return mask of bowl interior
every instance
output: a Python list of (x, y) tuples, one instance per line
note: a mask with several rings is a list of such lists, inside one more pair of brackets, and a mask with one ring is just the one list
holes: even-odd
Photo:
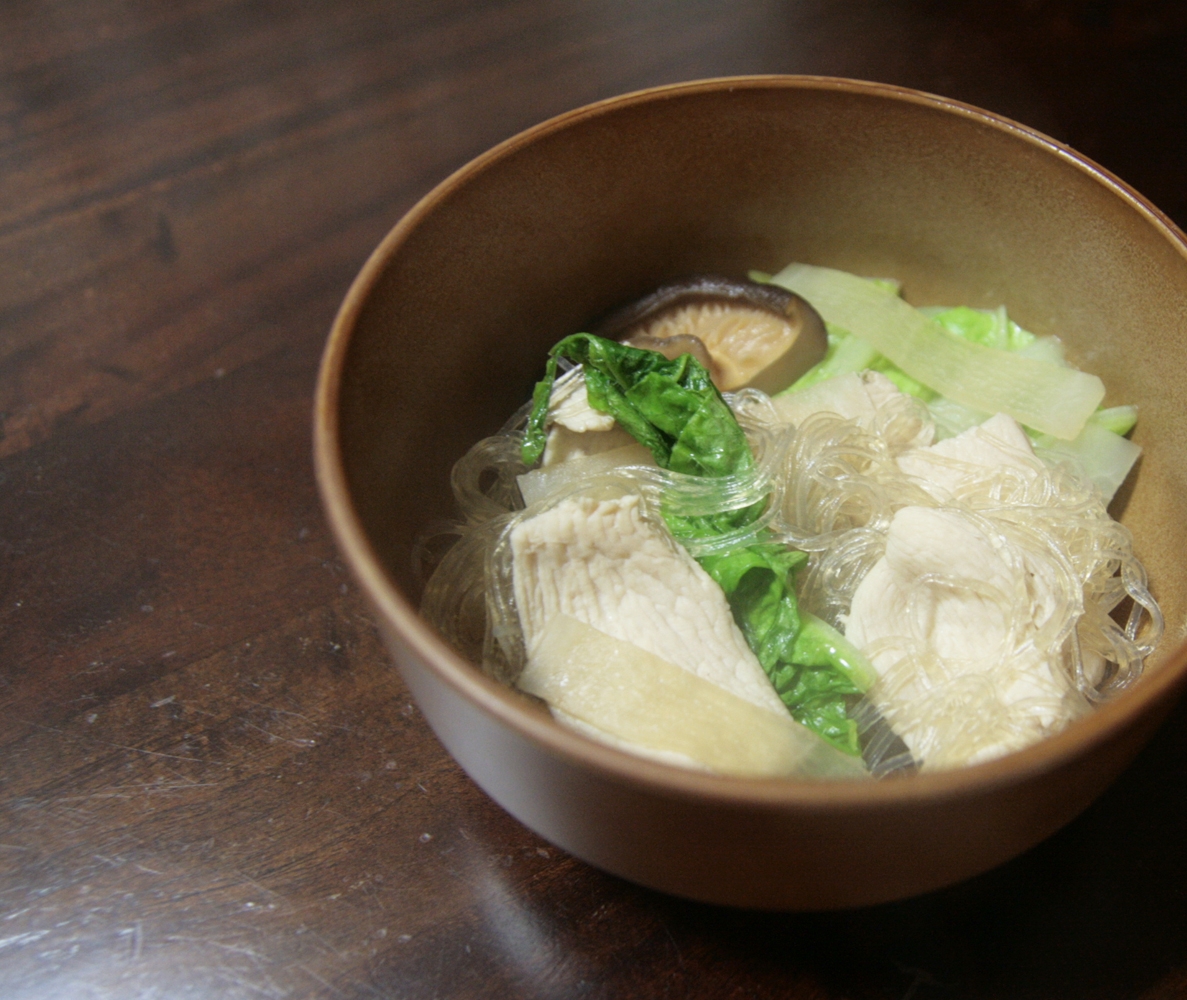
[(1141, 411), (1134, 439), (1145, 449), (1137, 472), (1114, 502), (1113, 511), (1130, 528), (1168, 622), (1167, 636), (1148, 668), (1181, 667), (1187, 585), (1187, 403), (1181, 347), (1187, 336), (1187, 258), (1181, 238), (1156, 212), (1094, 166), (1033, 133), (964, 107), (889, 87), (814, 79), (767, 78), (686, 85), (624, 98), (572, 113), (517, 137), (460, 171), (416, 207), (376, 252), (343, 310), (335, 336), (349, 339), (341, 356), (337, 437), (353, 510), (397, 600), (417, 604), (421, 588), (412, 571), (412, 539), (434, 518), (452, 514), (449, 467), (474, 441), (495, 431), (528, 396), (550, 345), (607, 310), (669, 279), (703, 271), (742, 276), (751, 268), (773, 272), (794, 259), (899, 280), (912, 303), (1007, 307), (1012, 318), (1035, 333), (1060, 335), (1079, 364), (1106, 380), (1106, 404), (1137, 403)]

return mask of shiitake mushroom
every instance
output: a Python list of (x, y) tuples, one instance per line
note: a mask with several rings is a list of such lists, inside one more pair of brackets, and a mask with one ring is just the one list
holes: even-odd
[(644, 297), (611, 313), (592, 331), (601, 336), (662, 353), (670, 359), (689, 352), (707, 368), (716, 386), (724, 392), (751, 386), (772, 395), (788, 386), (824, 357), (828, 341), (823, 321), (814, 308), (801, 297), (778, 286), (705, 274), (665, 284)]

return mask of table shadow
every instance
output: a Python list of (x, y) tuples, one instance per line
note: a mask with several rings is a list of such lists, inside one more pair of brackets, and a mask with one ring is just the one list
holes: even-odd
[(699, 905), (655, 896), (674, 938), (712, 940), (719, 958), (743, 962), (752, 970), (812, 971), (830, 996), (886, 996), (897, 972), (899, 989), (918, 1000), (938, 996), (1087, 1000), (1093, 997), (1137, 997), (1187, 962), (1187, 816), (1181, 790), (1187, 767), (1187, 702), (1181, 702), (1151, 743), (1111, 789), (1072, 824), (1014, 861), (956, 886), (900, 902), (847, 911), (810, 914), (770, 914)]

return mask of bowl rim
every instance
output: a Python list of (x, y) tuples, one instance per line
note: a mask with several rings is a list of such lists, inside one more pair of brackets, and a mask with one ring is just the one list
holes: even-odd
[(339, 436), (339, 405), (342, 377), (355, 325), (367, 298), (389, 262), (413, 231), (456, 191), (489, 168), (547, 135), (626, 107), (705, 92), (799, 89), (851, 92), (925, 106), (966, 118), (1009, 134), (1059, 158), (1096, 181), (1144, 217), (1187, 259), (1187, 237), (1166, 215), (1113, 173), (1066, 145), (1016, 121), (953, 99), (895, 85), (834, 77), (803, 75), (753, 75), (702, 79), (647, 88), (594, 102), (548, 119), (497, 144), (453, 172), (419, 200), (384, 237), (354, 279), (333, 322), (320, 365), (314, 403), (314, 464), (319, 493), (334, 537), (366, 598), (407, 647), (449, 688), (540, 749), (568, 765), (594, 769), (622, 785), (673, 798), (695, 798), (740, 807), (844, 811), (967, 798), (1052, 771), (1119, 734), (1150, 705), (1170, 695), (1187, 680), (1187, 641), (1176, 635), (1180, 642), (1165, 662), (1132, 687), (1059, 733), (1012, 754), (968, 767), (873, 782), (834, 782), (714, 775), (659, 763), (606, 746), (563, 727), (455, 652), (424, 619), (387, 574), (352, 503)]

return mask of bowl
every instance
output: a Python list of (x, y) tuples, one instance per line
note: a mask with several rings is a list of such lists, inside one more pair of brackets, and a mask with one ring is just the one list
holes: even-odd
[[(392, 657), (440, 741), (481, 788), (537, 834), (598, 868), (670, 893), (708, 902), (773, 909), (829, 909), (897, 899), (958, 881), (1018, 855), (1075, 817), (1122, 771), (1169, 711), (1187, 676), (1187, 409), (1180, 344), (1187, 343), (1187, 243), (1171, 221), (1116, 177), (1058, 142), (1001, 117), (943, 98), (875, 83), (811, 77), (750, 77), (677, 84), (610, 99), (554, 118), (495, 147), (442, 182), (401, 220), (369, 258), (342, 305), (326, 347), (315, 404), (315, 459), (322, 498), (335, 538), (374, 611)], [(1006, 305), (1013, 319), (1039, 334), (1059, 334), (1081, 366), (1104, 377), (1112, 402), (1139, 402), (1140, 466), (1111, 508), (1131, 530), (1167, 619), (1168, 632), (1139, 683), (1056, 736), (1007, 757), (968, 768), (880, 782), (824, 783), (722, 777), (682, 770), (631, 756), (580, 737), (461, 657), (420, 616), (411, 553), (417, 531), (453, 511), (449, 469), (474, 441), (495, 431), (527, 397), (552, 343), (668, 279), (705, 272), (742, 276), (750, 268), (774, 272), (793, 259), (900, 280), (913, 304)]]

